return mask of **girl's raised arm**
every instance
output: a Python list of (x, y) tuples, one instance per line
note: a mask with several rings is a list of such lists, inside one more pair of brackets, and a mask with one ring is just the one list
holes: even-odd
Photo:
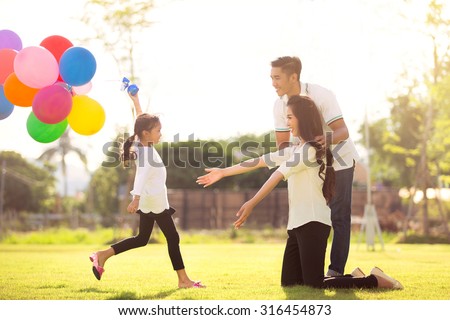
[(133, 95), (130, 93), (128, 93), (128, 94), (133, 102), (136, 114), (136, 118), (137, 117), (143, 113), (140, 104), (138, 93), (136, 93)]

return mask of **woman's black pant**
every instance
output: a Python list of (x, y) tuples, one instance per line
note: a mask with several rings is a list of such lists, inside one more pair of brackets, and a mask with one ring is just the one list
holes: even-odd
[(169, 254), (174, 270), (180, 270), (185, 268), (184, 265), (179, 246), (180, 238), (172, 218), (172, 215), (175, 211), (172, 207), (159, 214), (149, 213), (144, 213), (140, 211), (136, 212), (140, 215), (139, 231), (138, 235), (123, 240), (110, 246), (113, 248), (116, 255), (128, 250), (144, 246), (148, 244), (155, 222), (156, 222), (163, 233), (167, 241)]
[(281, 282), (282, 286), (301, 285), (306, 285), (318, 288), (370, 288), (377, 287), (377, 281), (375, 276), (356, 278), (350, 276), (330, 277), (324, 277), (324, 271), (325, 257), (328, 239), (331, 227), (319, 222), (310, 222), (306, 224), (288, 231), (288, 237), (284, 254), (282, 269)]

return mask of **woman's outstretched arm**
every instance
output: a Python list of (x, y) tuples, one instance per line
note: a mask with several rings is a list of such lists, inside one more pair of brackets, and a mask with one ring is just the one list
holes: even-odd
[(266, 163), (264, 162), (262, 158), (254, 158), (243, 162), (230, 167), (224, 168), (213, 168), (205, 169), (206, 172), (209, 172), (205, 175), (201, 176), (197, 178), (196, 182), (201, 185), (204, 185), (205, 188), (215, 183), (225, 177), (242, 174), (247, 172), (252, 171), (258, 168), (267, 167)]
[(247, 219), (252, 212), (255, 206), (261, 202), (278, 184), (284, 177), (282, 173), (278, 171), (275, 171), (254, 196), (250, 200), (243, 204), (239, 211), (238, 211), (236, 215), (239, 218), (233, 223), (236, 229), (240, 228)]

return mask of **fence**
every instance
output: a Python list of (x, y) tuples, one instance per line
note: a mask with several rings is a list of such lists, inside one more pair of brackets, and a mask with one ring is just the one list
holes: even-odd
[[(218, 229), (229, 228), (236, 219), (235, 214), (244, 202), (251, 198), (258, 190), (239, 191), (209, 190), (169, 190), (169, 201), (178, 211), (176, 215), (179, 224), (182, 229)], [(255, 227), (270, 226), (275, 228), (287, 226), (288, 216), (288, 195), (286, 189), (275, 189), (255, 208), (251, 218), (247, 220), (246, 227)], [(396, 231), (400, 229), (404, 220), (406, 211), (403, 207), (397, 190), (388, 188), (373, 191), (372, 200), (376, 209), (382, 230)], [(362, 218), (367, 198), (366, 189), (354, 189), (352, 197), (352, 221), (356, 228)]]
[[(258, 190), (235, 191), (227, 190), (214, 190), (170, 189), (168, 193), (170, 205), (177, 210), (174, 216), (179, 227), (184, 230), (195, 229), (228, 229), (236, 219), (235, 214), (244, 202), (251, 198)], [(25, 215), (6, 211), (0, 219), (1, 228), (9, 230), (32, 230), (43, 229), (48, 227), (65, 226), (73, 228), (82, 227), (93, 229), (103, 222), (101, 217), (97, 214), (79, 213), (75, 212), (70, 214), (49, 214), (35, 213)], [(277, 228), (286, 226), (288, 217), (288, 201), (287, 188), (276, 188), (255, 208), (251, 218), (246, 221), (246, 227), (253, 228), (260, 228), (266, 226)], [(396, 231), (400, 229), (405, 216), (406, 209), (402, 205), (396, 189), (373, 190), (372, 199), (378, 214), (379, 221), (382, 229), (388, 231)], [(352, 221), (356, 228), (361, 220), (366, 202), (366, 189), (353, 188)], [(119, 214), (107, 218), (114, 219), (112, 224), (136, 226), (136, 215)]]
[[(258, 190), (237, 191), (217, 190), (206, 191), (202, 190), (171, 190), (169, 193), (169, 200), (172, 206), (178, 210), (176, 216), (179, 220), (179, 224), (182, 229), (220, 229), (229, 228), (236, 219), (235, 215), (238, 211), (243, 203), (250, 199)], [(276, 228), (287, 225), (288, 207), (287, 189), (276, 189), (259, 204), (255, 209), (250, 220), (249, 218), (247, 225), (252, 227), (268, 225)]]

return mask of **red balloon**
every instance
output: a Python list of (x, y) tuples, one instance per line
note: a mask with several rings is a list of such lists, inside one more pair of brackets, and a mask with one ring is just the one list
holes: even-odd
[(33, 112), (38, 119), (44, 123), (50, 124), (54, 124), (58, 123), (62, 121), (68, 116), (71, 111), (72, 107), (72, 95), (63, 87), (57, 84), (42, 88), (34, 97), (32, 106)]
[(5, 49), (0, 49), (0, 84), (4, 84), (4, 83), (6, 79), (10, 74), (14, 72), (14, 59), (17, 55), (17, 51), (13, 49), (9, 49), (7, 48)]
[(58, 35), (54, 35), (46, 38), (40, 43), (40, 45), (50, 51), (59, 63), (59, 61), (63, 53), (69, 48), (73, 46), (72, 42), (67, 39), (64, 37)]
[[(61, 57), (64, 52), (69, 48), (73, 46), (72, 42), (64, 37), (62, 36), (57, 35), (53, 35), (46, 38), (40, 43), (40, 45), (50, 51), (56, 59), (59, 64), (59, 62)], [(62, 81), (62, 78), (59, 74), (58, 79), (58, 81)]]

